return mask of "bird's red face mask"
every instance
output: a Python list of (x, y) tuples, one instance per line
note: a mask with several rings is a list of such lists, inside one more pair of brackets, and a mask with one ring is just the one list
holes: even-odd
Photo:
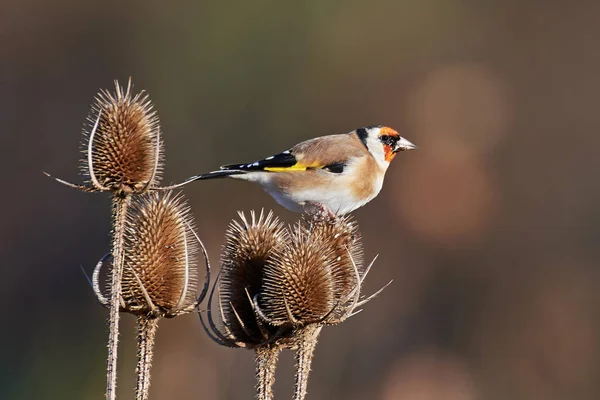
[(379, 138), (383, 145), (384, 149), (384, 154), (386, 162), (391, 162), (395, 156), (399, 151), (403, 151), (408, 150), (417, 149), (417, 146), (413, 144), (399, 135), (398, 132), (391, 128), (387, 127), (382, 127), (379, 134)]
[(398, 133), (394, 129), (387, 127), (382, 127), (380, 131), (379, 137), (383, 145), (384, 149), (385, 160), (388, 162), (391, 162), (395, 156), (397, 152), (396, 145), (400, 137)]

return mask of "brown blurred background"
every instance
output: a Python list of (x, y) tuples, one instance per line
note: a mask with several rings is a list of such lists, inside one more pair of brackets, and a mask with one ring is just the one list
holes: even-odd
[[(599, 311), (600, 205), (600, 3), (596, 1), (385, 0), (336, 2), (328, 0), (284, 2), (274, 0), (109, 2), (6, 0), (0, 6), (0, 144), (3, 187), (0, 255), (3, 261), (0, 300), (5, 313), (1, 324), (0, 399), (100, 399), (103, 395), (107, 312), (96, 302), (79, 266), (90, 269), (109, 248), (109, 202), (106, 196), (79, 193), (48, 180), (41, 170), (76, 182), (81, 128), (96, 91), (132, 76), (136, 89), (147, 89), (160, 114), (166, 146), (166, 184), (228, 163), (249, 161), (278, 152), (302, 140), (322, 134), (344, 132), (369, 124), (390, 124), (422, 149), (400, 155), (392, 165), (380, 196), (355, 214), (362, 228), (367, 256), (380, 255), (366, 286), (371, 293), (391, 279), (395, 282), (353, 319), (323, 331), (309, 384), (308, 399), (454, 400), (539, 399), (600, 399), (600, 315)], [(254, 382), (252, 352), (222, 348), (208, 340), (194, 314), (160, 324), (151, 393), (153, 399), (252, 399)], [(225, 228), (237, 210), (271, 208), (287, 222), (297, 219), (254, 185), (229, 180), (195, 183), (185, 189), (213, 263), (217, 266)], [(121, 347), (119, 398), (133, 398), (134, 361), (132, 318), (125, 316)], [(287, 353), (279, 366), (276, 388), (277, 398), (291, 398), (293, 358)]]

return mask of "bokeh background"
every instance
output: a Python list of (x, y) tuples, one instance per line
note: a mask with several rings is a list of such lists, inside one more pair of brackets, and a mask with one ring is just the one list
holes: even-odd
[[(160, 115), (166, 146), (165, 182), (175, 182), (226, 163), (250, 161), (281, 151), (300, 141), (321, 134), (346, 132), (366, 124), (389, 124), (422, 149), (400, 154), (391, 167), (380, 197), (355, 213), (362, 229), (367, 256), (381, 254), (365, 288), (371, 293), (393, 278), (394, 283), (352, 320), (323, 330), (309, 384), (308, 399), (455, 400), (600, 399), (600, 313), (599, 305), (600, 169), (600, 3), (596, 1), (445, 0), (299, 1), (140, 1), (4, 0), (0, 6), (0, 152), (2, 195), (0, 304), (4, 310), (1, 322), (0, 399), (101, 399), (104, 392), (106, 312), (95, 300), (79, 266), (90, 270), (109, 247), (109, 199), (104, 195), (81, 194), (43, 177), (43, 171), (77, 182), (80, 131), (96, 91), (132, 77), (136, 90), (147, 89)], [(160, 324), (151, 391), (153, 399), (247, 399), (253, 397), (253, 353), (222, 348), (208, 340), (194, 314)], [(271, 208), (286, 222), (298, 218), (280, 207), (259, 188), (243, 182), (223, 180), (192, 184), (185, 189), (213, 263), (217, 266), (226, 226), (238, 210)], [(135, 354), (132, 317), (124, 316), (118, 398), (133, 398)], [(291, 398), (293, 358), (287, 353), (280, 364), (275, 390), (278, 398)]]

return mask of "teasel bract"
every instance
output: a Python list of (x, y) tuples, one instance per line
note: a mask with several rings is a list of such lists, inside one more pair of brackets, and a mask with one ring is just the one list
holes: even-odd
[[(150, 371), (153, 353), (155, 334), (159, 318), (171, 318), (194, 310), (208, 291), (210, 268), (206, 250), (194, 230), (193, 218), (181, 194), (175, 195), (171, 192), (160, 191), (134, 197), (126, 215), (124, 229), (124, 264), (120, 310), (137, 316), (138, 328), (138, 351), (136, 399), (147, 400), (150, 383)], [(100, 273), (102, 268), (112, 268), (110, 257), (105, 257), (96, 267), (93, 276), (93, 286), (99, 301), (106, 306), (109, 302), (100, 283)], [(201, 248), (206, 264), (206, 276), (202, 291), (198, 295), (198, 252)]]
[(113, 195), (113, 232), (112, 249), (113, 263), (110, 296), (108, 353), (106, 398), (112, 400), (116, 398), (116, 376), (119, 327), (119, 303), (121, 296), (121, 282), (123, 267), (124, 222), (131, 199), (131, 195), (139, 195), (157, 187), (162, 170), (163, 148), (158, 118), (148, 97), (143, 91), (135, 95), (132, 94), (131, 78), (125, 91), (115, 80), (115, 92), (111, 93), (107, 90), (103, 90), (97, 95), (88, 118), (88, 125), (84, 129), (83, 156), (81, 170), (85, 180), (85, 185), (74, 184), (54, 177), (58, 182), (85, 192), (107, 192)]
[[(358, 227), (351, 217), (304, 218), (292, 226), (287, 228), (270, 213), (266, 215), (262, 212), (258, 215), (251, 211), (249, 220), (240, 212), (240, 221), (233, 220), (226, 234), (226, 243), (222, 256), (222, 268), (211, 290), (205, 317), (200, 313), (202, 323), (210, 337), (221, 345), (252, 349), (256, 352), (257, 399), (264, 400), (273, 398), (272, 388), (279, 351), (288, 348), (296, 351), (297, 367), (294, 400), (304, 399), (314, 349), (322, 326), (340, 323), (357, 312), (359, 308), (382, 290), (367, 298), (361, 298), (360, 289), (375, 259), (367, 268), (363, 268), (361, 242)], [(218, 305), (218, 323), (214, 319), (213, 303), (216, 294)]]

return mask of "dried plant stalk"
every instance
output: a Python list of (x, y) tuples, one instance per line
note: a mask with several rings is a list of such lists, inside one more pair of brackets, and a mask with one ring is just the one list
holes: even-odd
[(137, 319), (137, 327), (138, 331), (137, 342), (137, 354), (138, 360), (136, 368), (137, 381), (136, 388), (136, 400), (147, 400), (149, 397), (150, 377), (154, 348), (155, 335), (158, 327), (158, 318), (141, 315)]
[(293, 400), (304, 400), (307, 392), (307, 388), (308, 378), (311, 370), (311, 366), (314, 352), (322, 326), (323, 325), (311, 325), (311, 326), (303, 330), (298, 337), (298, 347), (296, 351), (296, 378), (294, 395)]
[(124, 259), (123, 248), (123, 237), (124, 225), (128, 207), (132, 198), (128, 196), (122, 198), (116, 197), (114, 203), (114, 214), (113, 254), (114, 260), (111, 278), (109, 322), (108, 354), (107, 367), (107, 378), (106, 399), (113, 400), (116, 398), (117, 367), (118, 352), (119, 320), (119, 308), (121, 296), (121, 283), (123, 271), (123, 263)]
[(272, 388), (275, 381), (275, 374), (278, 358), (281, 351), (281, 346), (277, 345), (268, 345), (257, 347), (255, 350), (256, 372), (257, 382), (257, 400), (273, 400), (273, 392)]

